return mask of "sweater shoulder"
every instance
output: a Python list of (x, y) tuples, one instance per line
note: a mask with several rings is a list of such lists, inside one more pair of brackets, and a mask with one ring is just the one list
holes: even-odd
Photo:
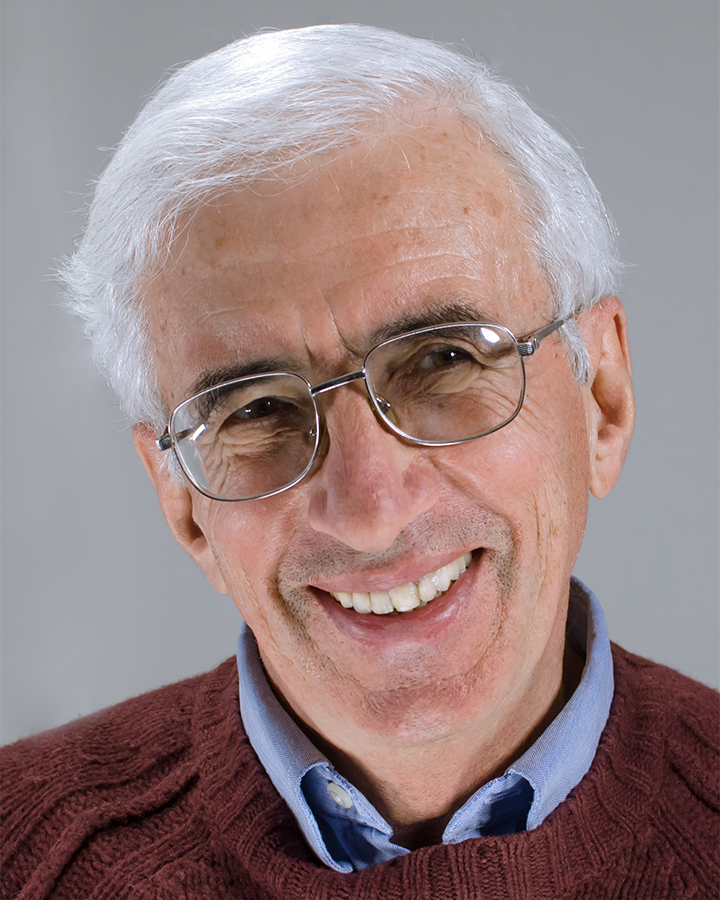
[(613, 644), (613, 654), (617, 698), (621, 704), (643, 710), (645, 739), (656, 744), (662, 744), (667, 772), (666, 781), (681, 781), (701, 805), (717, 814), (720, 789), (720, 694), (715, 690), (668, 667), (628, 652)]
[(87, 778), (94, 768), (101, 767), (105, 773), (116, 770), (124, 777), (130, 774), (129, 769), (143, 767), (169, 755), (175, 755), (188, 744), (192, 714), (198, 694), (210, 683), (223, 677), (233, 662), (231, 658), (212, 671), (155, 689), (60, 726), (17, 741), (0, 749), (0, 759), (5, 775), (21, 776), (26, 775), (38, 779), (44, 777), (60, 780), (71, 771), (84, 770)]
[(671, 668), (627, 651), (612, 643), (613, 660), (616, 674), (617, 690), (622, 693), (633, 690), (641, 690), (644, 696), (659, 703), (671, 722), (679, 721), (691, 724), (698, 731), (698, 740), (703, 744), (707, 743), (710, 749), (717, 751), (720, 744), (720, 695), (718, 691)]
[(3, 835), (2, 858), (5, 877), (18, 888), (31, 882), (37, 890), (45, 868), (51, 881), (93, 836), (134, 820), (139, 841), (142, 821), (172, 816), (171, 810), (185, 803), (197, 778), (198, 755), (193, 746), (196, 708), (208, 694), (231, 696), (237, 676), (232, 658), (213, 671), (151, 691), (65, 725), (6, 746), (0, 752), (0, 769), (3, 785), (1, 806)]

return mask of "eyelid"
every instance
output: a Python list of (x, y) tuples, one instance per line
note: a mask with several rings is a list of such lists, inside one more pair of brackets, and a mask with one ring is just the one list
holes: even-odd
[[(477, 321), (466, 321), (455, 323), (451, 322), (438, 325), (434, 325), (401, 334), (392, 338), (388, 338), (372, 348), (365, 357), (366, 361), (378, 349), (383, 350), (406, 339), (415, 339), (420, 343), (425, 337), (434, 338), (439, 342), (463, 339), (476, 346), (478, 330), (482, 333), (482, 328), (491, 328), (496, 329), (516, 344), (517, 340), (511, 331), (503, 326), (491, 322)], [(492, 347), (494, 342), (484, 339)]]
[(189, 399), (220, 386), (249, 377), (261, 376), (267, 374), (293, 372), (293, 365), (291, 360), (283, 357), (269, 357), (252, 362), (233, 365), (206, 371), (194, 382), (190, 389)]
[(196, 399), (194, 405), (198, 413), (202, 419), (207, 419), (222, 401), (223, 397), (233, 392), (230, 383), (227, 384), (221, 383), (200, 394)]
[[(264, 381), (263, 376), (282, 374), (275, 371), (271, 373), (261, 373), (221, 382), (206, 389), (195, 398), (195, 406), (203, 417), (209, 416), (218, 405), (229, 395), (238, 390), (240, 386), (237, 382), (242, 382), (244, 377), (254, 381), (245, 383), (261, 387)], [(259, 397), (249, 397), (251, 401)]]

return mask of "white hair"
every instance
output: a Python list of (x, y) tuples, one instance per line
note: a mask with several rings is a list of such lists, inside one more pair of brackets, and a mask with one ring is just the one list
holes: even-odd
[[(129, 418), (163, 428), (168, 414), (158, 390), (145, 316), (139, 297), (142, 284), (162, 264), (182, 218), (224, 192), (310, 168), (315, 156), (387, 133), (400, 122), (412, 124), (413, 107), (447, 106), (468, 122), (503, 156), (509, 174), (521, 186), (533, 249), (550, 285), (558, 318), (581, 312), (615, 290), (619, 271), (614, 228), (602, 200), (575, 151), (514, 90), (484, 64), (437, 43), (361, 25), (330, 25), (288, 31), (264, 32), (233, 43), (176, 71), (147, 103), (123, 139), (97, 185), (84, 237), (63, 271), (70, 308), (85, 320), (97, 364), (109, 381)], [(572, 321), (562, 328), (578, 379), (586, 380), (590, 364), (578, 331)]]

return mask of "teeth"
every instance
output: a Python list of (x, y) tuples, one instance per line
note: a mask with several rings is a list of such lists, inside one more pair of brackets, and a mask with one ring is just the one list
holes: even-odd
[(352, 593), (352, 604), (355, 611), (364, 614), (372, 612), (369, 593)]
[(429, 577), (434, 584), (438, 592), (444, 592), (448, 590), (451, 581), (448, 567), (443, 567), (430, 575)]
[(382, 615), (396, 612), (400, 613), (424, 606), (437, 596), (447, 591), (452, 582), (456, 581), (466, 570), (472, 559), (472, 554), (468, 553), (453, 562), (421, 578), (418, 582), (403, 584), (388, 591), (358, 592), (336, 592), (331, 595), (346, 608), (352, 608), (359, 613), (364, 614), (372, 613)]
[(459, 578), (460, 572), (457, 561), (450, 564), (446, 567), (451, 581), (455, 581)]
[(421, 600), (426, 603), (434, 599), (437, 594), (437, 589), (430, 576), (424, 576), (418, 583), (418, 589)]
[(377, 592), (371, 592), (370, 597), (370, 604), (373, 613), (381, 615), (392, 613), (394, 608), (390, 593), (386, 591), (381, 591)]
[(395, 609), (399, 612), (404, 612), (414, 609), (420, 605), (420, 597), (417, 586), (413, 583), (407, 583), (396, 588), (391, 589), (390, 594)]

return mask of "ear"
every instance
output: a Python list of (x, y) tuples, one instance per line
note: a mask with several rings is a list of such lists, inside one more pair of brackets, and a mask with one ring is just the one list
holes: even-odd
[(141, 423), (133, 426), (133, 439), (135, 447), (156, 490), (163, 514), (176, 540), (188, 553), (202, 570), (211, 584), (221, 593), (225, 594), (229, 592), (206, 537), (195, 516), (193, 495), (184, 482), (173, 478), (166, 463), (162, 458), (165, 453), (157, 448), (153, 432), (149, 425)]
[(635, 408), (625, 309), (617, 297), (602, 298), (597, 305), (579, 316), (577, 322), (590, 356), (591, 364), (591, 378), (588, 417), (590, 440), (590, 490), (595, 497), (602, 498), (608, 494), (619, 477), (629, 446), (634, 424)]

